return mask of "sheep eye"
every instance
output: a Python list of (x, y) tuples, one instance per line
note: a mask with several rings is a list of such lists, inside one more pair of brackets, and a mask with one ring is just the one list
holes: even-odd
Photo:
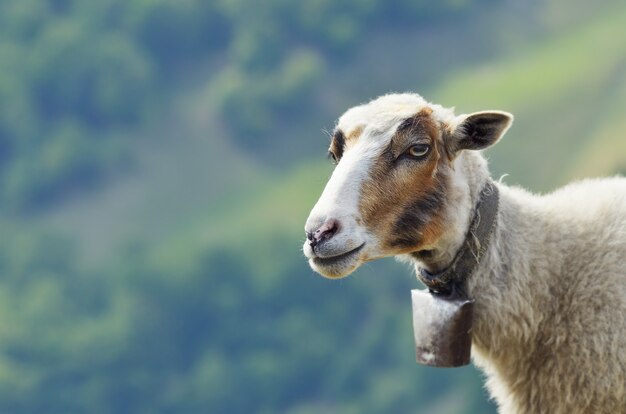
[(412, 158), (418, 158), (416, 159), (422, 158), (429, 153), (430, 147), (429, 145), (425, 144), (415, 144), (408, 148), (406, 152), (407, 155)]

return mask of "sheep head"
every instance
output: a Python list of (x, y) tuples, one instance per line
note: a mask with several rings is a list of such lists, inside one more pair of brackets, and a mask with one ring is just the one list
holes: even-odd
[(320, 198), (312, 210), (305, 226), (307, 238), (304, 245), (304, 253), (313, 269), (324, 276), (334, 278), (347, 276), (363, 263), (382, 257), (406, 254), (423, 254), (432, 250), (446, 233), (449, 214), (456, 214), (449, 190), (452, 179), (459, 181), (458, 174), (454, 174), (455, 164), (466, 150), (480, 150), (495, 144), (511, 125), (511, 114), (499, 111), (489, 111), (457, 116), (449, 109), (429, 103), (417, 94), (392, 94), (380, 97), (366, 104), (351, 108), (340, 117), (333, 134), (329, 152), (337, 165)]

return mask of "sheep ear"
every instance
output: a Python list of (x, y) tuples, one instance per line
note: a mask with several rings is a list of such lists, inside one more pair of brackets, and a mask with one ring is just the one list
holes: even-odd
[(495, 144), (504, 134), (512, 124), (513, 118), (512, 114), (500, 111), (484, 111), (460, 116), (461, 120), (450, 138), (450, 148), (454, 154), (461, 150), (481, 150), (489, 147)]

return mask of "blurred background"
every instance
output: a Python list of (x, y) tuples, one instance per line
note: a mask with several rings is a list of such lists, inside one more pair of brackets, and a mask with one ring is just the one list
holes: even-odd
[(548, 191), (578, 177), (626, 173), (626, 4), (621, 0), (504, 0), (348, 0), (258, 1), (248, 0), (115, 0), (92, 2), (73, 0), (0, 0), (0, 413), (495, 413), (475, 368), (437, 369), (418, 366), (414, 360), (409, 289), (419, 287), (411, 271), (389, 259), (368, 265), (349, 278), (331, 282), (312, 273), (301, 254), (304, 222), (333, 168), (324, 156), (335, 119), (347, 108), (389, 91), (418, 91), (428, 100), (456, 108), (458, 113), (498, 108), (515, 113), (516, 121), (509, 133), (488, 155), (494, 176), (536, 191)]

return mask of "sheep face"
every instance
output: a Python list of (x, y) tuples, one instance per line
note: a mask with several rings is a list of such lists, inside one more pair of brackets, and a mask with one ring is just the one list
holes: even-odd
[(511, 120), (510, 115), (499, 112), (485, 112), (468, 116), (455, 117), (450, 109), (428, 103), (417, 94), (385, 95), (369, 103), (348, 110), (338, 121), (329, 151), (337, 166), (319, 200), (312, 210), (305, 226), (307, 240), (304, 245), (304, 253), (313, 269), (326, 277), (335, 278), (346, 276), (363, 263), (377, 258), (430, 250), (444, 234), (448, 207), (448, 191), (456, 157), (464, 149), (480, 149), (495, 143), (508, 127)]

